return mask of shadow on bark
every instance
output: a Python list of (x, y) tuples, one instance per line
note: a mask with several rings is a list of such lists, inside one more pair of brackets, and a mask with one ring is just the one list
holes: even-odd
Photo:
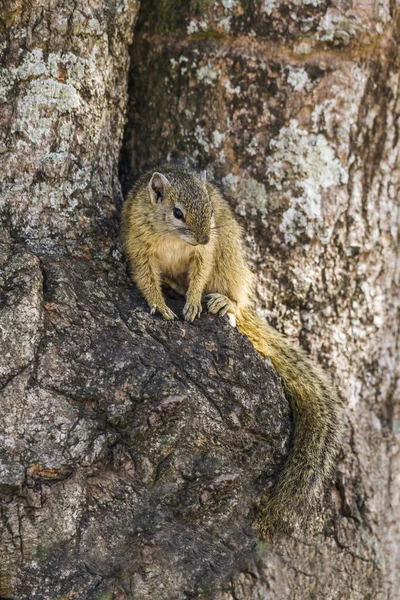
[[(18, 345), (32, 349), (28, 357), (22, 356), (3, 368), (3, 435), (10, 435), (13, 441), (2, 455), (3, 483), (0, 487), (5, 521), (12, 525), (2, 533), (9, 576), (14, 570), (18, 598), (36, 597), (53, 599), (59, 597), (101, 598), (101, 593), (123, 592), (128, 597), (167, 599), (187, 597), (212, 588), (241, 565), (257, 543), (250, 529), (253, 506), (262, 488), (270, 482), (288, 450), (290, 411), (275, 373), (255, 353), (247, 340), (222, 321), (206, 315), (193, 326), (182, 322), (166, 323), (150, 315), (120, 266), (81, 259), (37, 257), (5, 242), (2, 247), (2, 278), (8, 282), (2, 297), (3, 307), (12, 306), (12, 314), (40, 314), (40, 319), (3, 320), (3, 348), (5, 357)], [(3, 572), (2, 595), (7, 594), (7, 572)], [(168, 301), (180, 312), (181, 301), (172, 297)], [(17, 535), (22, 547), (12, 549)]]

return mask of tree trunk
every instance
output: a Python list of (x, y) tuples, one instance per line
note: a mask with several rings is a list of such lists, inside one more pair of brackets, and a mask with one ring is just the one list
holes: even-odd
[(0, 21), (2, 40), (2, 72), (0, 92), (2, 202), (1, 221), (15, 240), (24, 240), (29, 249), (42, 253), (67, 252), (83, 255), (96, 253), (107, 256), (113, 239), (115, 203), (120, 194), (118, 163), (126, 110), (126, 75), (129, 61), (128, 46), (132, 39), (133, 28), (139, 5), (136, 0), (95, 1), (91, 2), (66, 0), (62, 6), (54, 0), (30, 2), (23, 0), (3, 0), (1, 4)]
[[(220, 3), (173, 0), (138, 4), (133, 0), (72, 2), (5, 0), (0, 11), (2, 66), (0, 90), (1, 211), (0, 266), (0, 386), (0, 598), (53, 600), (57, 598), (168, 600), (192, 597), (202, 600), (346, 598), (397, 599), (400, 580), (398, 441), (399, 419), (399, 127), (400, 121), (399, 66), (400, 12), (394, 1), (384, 0), (377, 7), (356, 1), (351, 8), (345, 3), (224, 0)], [(206, 169), (230, 200), (246, 232), (249, 259), (256, 273), (259, 307), (274, 325), (301, 343), (335, 378), (344, 399), (348, 424), (334, 487), (327, 493), (325, 514), (309, 537), (261, 544), (250, 528), (257, 496), (274, 478), (287, 454), (291, 429), (289, 408), (273, 370), (256, 355), (247, 341), (223, 321), (206, 316), (194, 325), (164, 322), (147, 314), (146, 306), (125, 275), (118, 242), (116, 207), (121, 203), (118, 166), (125, 117), (128, 50), (137, 14), (138, 19), (131, 51), (128, 117), (120, 167), (124, 187), (144, 168), (172, 158)], [(171, 296), (169, 302), (181, 309), (180, 300)]]

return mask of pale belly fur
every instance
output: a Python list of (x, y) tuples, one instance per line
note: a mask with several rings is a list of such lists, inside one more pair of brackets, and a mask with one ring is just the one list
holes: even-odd
[(193, 253), (193, 247), (178, 239), (174, 238), (165, 238), (160, 243), (157, 248), (155, 253), (161, 274), (175, 281), (180, 286), (187, 288), (189, 280), (188, 277), (190, 262), (191, 257)]

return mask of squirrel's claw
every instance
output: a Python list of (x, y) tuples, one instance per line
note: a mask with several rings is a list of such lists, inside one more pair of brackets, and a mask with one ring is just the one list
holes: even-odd
[(218, 314), (220, 317), (227, 316), (230, 324), (232, 327), (236, 327), (235, 307), (232, 301), (227, 297), (221, 294), (214, 293), (206, 295), (203, 299), (207, 302), (207, 307), (208, 311), (212, 314)]
[(216, 293), (211, 294), (207, 294), (204, 298), (207, 302), (207, 306), (208, 310), (211, 314), (219, 314), (219, 316), (224, 316), (231, 308), (231, 301), (226, 296)]
[(199, 304), (192, 304), (187, 302), (184, 307), (183, 312), (184, 318), (186, 321), (193, 322), (196, 318), (200, 317), (202, 311), (202, 307), (201, 303)]
[(155, 314), (156, 311), (160, 312), (160, 313), (165, 320), (173, 320), (177, 318), (177, 316), (171, 309), (166, 306), (162, 307), (156, 306), (158, 305), (153, 305), (152, 307), (151, 305), (150, 313), (151, 315)]

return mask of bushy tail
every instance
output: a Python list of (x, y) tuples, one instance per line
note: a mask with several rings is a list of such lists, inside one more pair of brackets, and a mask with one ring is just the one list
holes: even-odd
[(237, 325), (240, 331), (246, 335), (260, 354), (270, 359), (275, 369), (282, 379), (284, 387), (291, 401), (295, 425), (294, 439), (290, 453), (276, 484), (269, 495), (261, 503), (257, 525), (262, 535), (267, 535), (277, 532), (290, 532), (297, 526), (304, 527), (320, 500), (325, 486), (332, 474), (343, 428), (341, 407), (337, 391), (329, 378), (320, 367), (314, 364), (303, 350), (294, 346), (281, 334), (272, 328), (251, 309), (245, 307), (236, 317)]

